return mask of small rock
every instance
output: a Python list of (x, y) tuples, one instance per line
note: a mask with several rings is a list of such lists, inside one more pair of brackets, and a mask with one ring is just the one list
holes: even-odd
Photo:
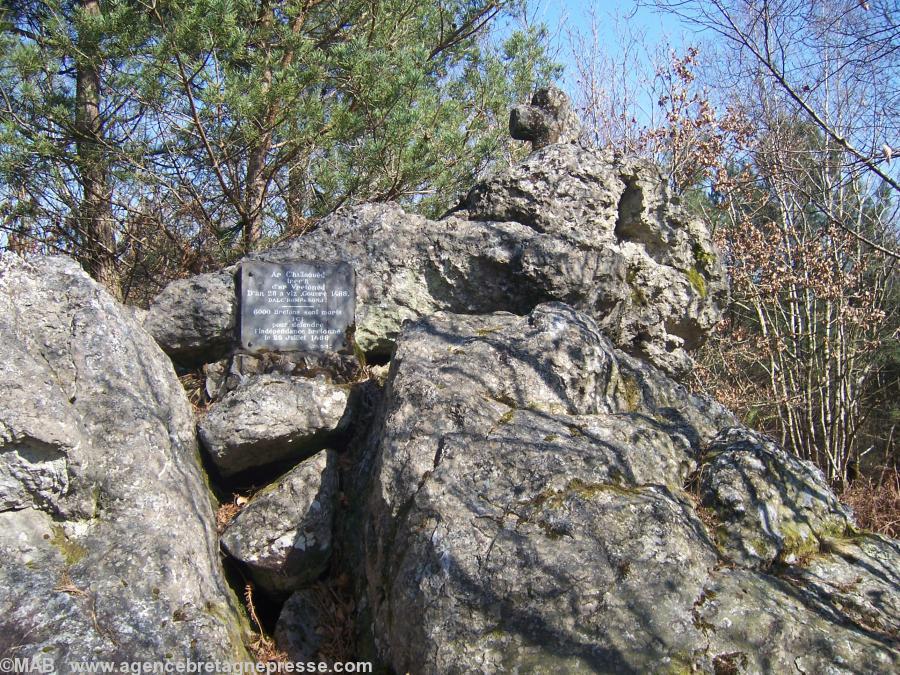
[(172, 282), (153, 300), (143, 322), (143, 326), (173, 359), (188, 363), (213, 361), (230, 348), (236, 324), (235, 288), (233, 270), (224, 270)]
[(274, 635), (277, 646), (287, 654), (288, 660), (295, 662), (318, 661), (318, 652), (322, 639), (317, 630), (321, 622), (321, 616), (314, 592), (309, 589), (293, 592), (284, 605), (278, 619)]
[(301, 463), (272, 485), (260, 491), (227, 527), (221, 538), (221, 544), (227, 553), (248, 567), (254, 580), (267, 591), (278, 594), (297, 589), (313, 581), (327, 568), (331, 553), (334, 505), (338, 487), (336, 454), (326, 450)]
[(200, 438), (219, 470), (225, 475), (232, 475), (243, 470), (293, 458), (300, 458), (322, 448), (327, 440), (346, 426), (345, 414), (348, 400), (347, 388), (320, 381), (272, 374), (249, 377), (243, 384), (223, 397), (198, 424)]

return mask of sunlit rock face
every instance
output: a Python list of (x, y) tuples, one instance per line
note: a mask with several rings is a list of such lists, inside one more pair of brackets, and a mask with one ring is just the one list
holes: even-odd
[(8, 655), (52, 658), (63, 673), (66, 661), (175, 659), (180, 660), (234, 660), (244, 658), (245, 627), (220, 567), (211, 499), (200, 464), (195, 425), (190, 406), (168, 358), (125, 309), (67, 257), (39, 258), (29, 263), (7, 254), (0, 258), (0, 589), (0, 633)]

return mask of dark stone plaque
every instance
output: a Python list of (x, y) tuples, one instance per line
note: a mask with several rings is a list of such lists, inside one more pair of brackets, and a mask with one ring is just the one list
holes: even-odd
[(248, 351), (338, 351), (347, 347), (347, 329), (355, 324), (355, 271), (349, 263), (326, 263), (314, 261), (298, 261), (287, 263), (250, 262), (242, 264), (240, 284), (240, 336), (242, 348)]

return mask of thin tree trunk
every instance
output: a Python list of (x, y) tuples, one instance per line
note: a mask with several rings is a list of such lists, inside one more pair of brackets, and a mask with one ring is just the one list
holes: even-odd
[(286, 199), (287, 215), (287, 221), (286, 228), (288, 232), (297, 232), (305, 222), (304, 215), (304, 210), (306, 186), (306, 160), (293, 162), (288, 169), (288, 183)]
[[(79, 44), (79, 57), (76, 61), (76, 99), (75, 122), (77, 162), (82, 190), (82, 197), (77, 220), (81, 245), (79, 256), (87, 272), (102, 284), (117, 298), (121, 297), (120, 281), (116, 265), (114, 223), (112, 217), (109, 171), (103, 139), (102, 121), (100, 115), (101, 81), (97, 46), (92, 39), (86, 39), (82, 35)], [(81, 6), (86, 15), (100, 16), (100, 0), (81, 0)]]
[(247, 253), (255, 248), (262, 236), (263, 215), (268, 182), (264, 173), (266, 166), (266, 157), (269, 151), (271, 143), (271, 132), (264, 132), (255, 147), (251, 149), (248, 159), (246, 178), (245, 200), (242, 227), (243, 243), (244, 249)]
[[(262, 235), (263, 218), (266, 198), (271, 176), (267, 159), (272, 146), (273, 131), (282, 112), (283, 100), (272, 100), (267, 103), (265, 114), (257, 124), (259, 136), (255, 145), (249, 150), (245, 183), (246, 189), (242, 217), (242, 231), (244, 248), (248, 251), (256, 247)], [(269, 95), (273, 81), (273, 55), (270, 46), (266, 45), (265, 61), (266, 65), (262, 75), (261, 93), (265, 98)], [(264, 29), (263, 34), (268, 35), (275, 21), (274, 11), (268, 0), (264, 0), (260, 6), (260, 22)], [(294, 36), (298, 35), (303, 26), (310, 8), (320, 3), (314, 1), (306, 3), (292, 21), (290, 30)], [(280, 70), (288, 69), (294, 58), (294, 48), (285, 49), (279, 61)]]

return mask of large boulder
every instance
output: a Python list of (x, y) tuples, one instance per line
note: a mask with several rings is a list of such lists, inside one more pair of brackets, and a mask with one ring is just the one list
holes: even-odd
[[(885, 672), (900, 666), (900, 656), (888, 632), (860, 618), (866, 611), (823, 610), (822, 590), (789, 565), (777, 575), (730, 562), (699, 515), (699, 503), (683, 486), (694, 482), (703, 451), (719, 427), (735, 425), (733, 418), (714, 404), (691, 395), (662, 374), (615, 349), (591, 318), (559, 303), (539, 305), (526, 318), (504, 313), (476, 317), (442, 313), (407, 326), (399, 338), (381, 411), (361, 463), (372, 477), (366, 493), (366, 538), (359, 549), (366, 575), (364, 606), (374, 625), (370, 633), (379, 654), (395, 672), (772, 672), (790, 671), (799, 662), (807, 672), (825, 672), (836, 662), (846, 672)], [(896, 588), (895, 581), (877, 582), (878, 570), (900, 562), (895, 547), (868, 548), (870, 558), (882, 557), (874, 571), (846, 560), (863, 579), (850, 595)], [(838, 566), (823, 547), (824, 565)]]
[(301, 463), (278, 480), (259, 492), (222, 533), (221, 544), (227, 553), (246, 566), (255, 582), (271, 594), (285, 594), (314, 582), (327, 568), (331, 553), (334, 512), (338, 489), (336, 455), (330, 451), (324, 451)]
[(0, 261), (0, 568), (0, 628), (6, 656), (51, 658), (62, 672), (66, 661), (121, 660), (227, 661), (246, 658), (243, 642), (245, 627), (220, 568), (210, 495), (201, 470), (192, 412), (169, 360), (133, 318), (71, 260), (59, 256), (27, 262), (5, 254)]
[[(594, 318), (618, 347), (678, 376), (693, 365), (687, 353), (701, 344), (718, 317), (728, 289), (706, 226), (686, 217), (671, 197), (659, 171), (646, 163), (569, 144), (553, 144), (540, 149), (520, 164), (476, 185), (456, 211), (438, 222), (410, 214), (393, 204), (359, 205), (339, 212), (323, 221), (317, 230), (250, 257), (275, 263), (303, 259), (352, 263), (357, 277), (356, 343), (367, 353), (389, 355), (402, 323), (443, 310), (477, 315), (502, 310), (524, 315), (541, 302), (556, 300), (568, 303)], [(236, 302), (234, 267), (171, 285), (153, 302), (145, 323), (166, 351), (177, 358), (196, 357), (209, 362), (217, 358), (223, 344), (234, 341)]]

